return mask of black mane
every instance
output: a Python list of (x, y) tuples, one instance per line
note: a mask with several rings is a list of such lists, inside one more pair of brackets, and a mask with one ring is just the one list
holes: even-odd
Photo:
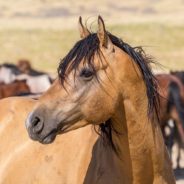
[[(132, 47), (128, 44), (124, 42), (124, 41), (108, 32), (107, 33), (108, 35), (113, 44), (120, 48), (121, 49), (125, 52), (132, 58), (132, 62), (136, 63), (142, 75), (142, 77), (146, 86), (146, 89), (148, 101), (148, 114), (149, 118), (155, 118), (155, 112), (158, 119), (159, 97), (157, 90), (157, 81), (152, 72), (150, 64), (154, 63), (152, 59), (146, 55), (142, 47)], [(63, 84), (68, 72), (72, 70), (77, 70), (79, 65), (82, 61), (85, 62), (94, 70), (94, 58), (95, 54), (99, 55), (99, 57), (101, 52), (100, 49), (100, 43), (98, 37), (96, 33), (91, 33), (90, 35), (83, 39), (77, 42), (74, 46), (69, 52), (61, 61), (58, 68), (58, 74), (62, 83)], [(108, 124), (106, 121), (105, 124), (101, 124), (101, 132), (107, 134), (107, 136), (110, 141), (112, 146), (114, 147), (112, 140), (112, 135), (111, 135), (112, 127), (108, 120)], [(107, 132), (107, 128), (111, 130)]]

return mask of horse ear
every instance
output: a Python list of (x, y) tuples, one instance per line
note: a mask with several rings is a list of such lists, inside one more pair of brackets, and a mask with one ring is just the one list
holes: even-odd
[(101, 16), (98, 16), (98, 29), (97, 33), (100, 43), (100, 45), (108, 49), (112, 49), (113, 51), (113, 45), (106, 31), (104, 22)]
[(83, 25), (82, 21), (82, 17), (80, 15), (78, 24), (80, 35), (80, 37), (83, 38), (87, 37), (90, 33), (88, 29)]

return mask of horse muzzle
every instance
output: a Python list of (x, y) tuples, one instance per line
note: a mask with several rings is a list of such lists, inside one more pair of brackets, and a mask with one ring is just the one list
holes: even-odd
[(44, 118), (40, 116), (33, 113), (31, 113), (28, 117), (25, 124), (30, 138), (35, 141), (38, 141), (43, 144), (48, 144), (53, 142), (54, 141), (57, 134), (57, 129), (55, 128), (51, 128), (51, 130), (46, 130), (46, 128), (44, 122)]

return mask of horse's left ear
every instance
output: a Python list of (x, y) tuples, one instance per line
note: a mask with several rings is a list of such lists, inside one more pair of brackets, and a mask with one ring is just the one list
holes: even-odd
[(83, 25), (82, 21), (82, 17), (80, 15), (79, 19), (78, 24), (80, 35), (80, 36), (82, 39), (86, 37), (90, 34), (89, 30)]
[(98, 29), (97, 33), (100, 43), (100, 45), (110, 50), (113, 50), (113, 45), (106, 31), (104, 22), (101, 16), (98, 16)]

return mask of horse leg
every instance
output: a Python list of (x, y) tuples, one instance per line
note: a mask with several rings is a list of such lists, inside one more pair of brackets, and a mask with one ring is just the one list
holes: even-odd
[(181, 154), (181, 150), (180, 143), (178, 143), (178, 148), (177, 152), (178, 150), (177, 154), (176, 167), (176, 169), (180, 169), (180, 164)]
[(174, 128), (171, 126), (170, 126), (169, 122), (167, 122), (167, 126), (164, 127), (163, 135), (165, 142), (166, 145), (169, 153), (169, 155), (172, 159), (172, 148), (174, 144), (173, 137), (174, 139)]

